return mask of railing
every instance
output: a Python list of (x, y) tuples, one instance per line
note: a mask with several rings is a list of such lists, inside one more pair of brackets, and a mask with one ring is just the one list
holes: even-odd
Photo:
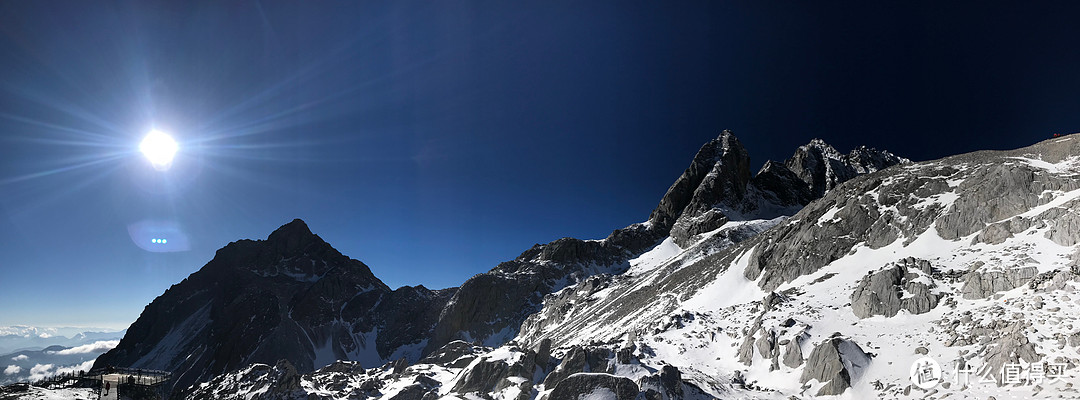
[(121, 375), (119, 383), (124, 384), (134, 383), (133, 384), (150, 386), (160, 384), (170, 380), (173, 373), (166, 371), (131, 368), (113, 367), (95, 368), (79, 378), (86, 379), (99, 379), (106, 375)]

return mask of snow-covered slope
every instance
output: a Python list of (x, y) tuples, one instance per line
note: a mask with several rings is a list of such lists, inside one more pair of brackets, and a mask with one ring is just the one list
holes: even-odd
[[(1080, 235), (1080, 144), (1071, 136), (1008, 152), (981, 152), (894, 168), (845, 182), (771, 230), (729, 248), (723, 235), (712, 235), (676, 256), (648, 258), (657, 267), (637, 266), (637, 272), (576, 286), (546, 300), (551, 306), (525, 323), (517, 340), (528, 345), (550, 338), (558, 349), (577, 346), (637, 349), (645, 363), (674, 365), (685, 375), (704, 377), (694, 383), (702, 387), (731, 385), (737, 396), (776, 397), (840, 394), (847, 398), (895, 397), (1006, 398), (1077, 396), (1075, 388), (1080, 341), (1080, 295), (1076, 294)], [(932, 357), (945, 373), (944, 381), (927, 391), (914, 386), (908, 372), (921, 357)], [(1044, 381), (1002, 386), (1005, 371), (1033, 372)], [(699, 251), (710, 246), (727, 250)]]

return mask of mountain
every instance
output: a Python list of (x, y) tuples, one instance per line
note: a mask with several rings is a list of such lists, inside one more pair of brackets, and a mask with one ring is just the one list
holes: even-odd
[(421, 286), (392, 290), (374, 276), (362, 262), (344, 256), (311, 232), (303, 221), (295, 220), (272, 232), (266, 240), (243, 240), (231, 243), (218, 251), (211, 261), (183, 281), (173, 286), (147, 306), (115, 349), (99, 357), (94, 367), (115, 366), (172, 371), (178, 386), (183, 387), (256, 362), (275, 362), (284, 357), (306, 371), (324, 366), (338, 359), (357, 360), (371, 365), (416, 354), (424, 345), (436, 317), (453, 293), (453, 289), (432, 291)]
[[(422, 399), (440, 397), (677, 399), (700, 398), (802, 398), (842, 394), (843, 398), (1080, 398), (1075, 384), (1080, 363), (1080, 294), (1080, 136), (1071, 135), (1010, 151), (984, 151), (885, 168), (829, 185), (830, 179), (799, 179), (812, 196), (816, 182), (825, 182), (825, 193), (788, 218), (729, 220), (680, 246), (670, 237), (630, 261), (624, 272), (593, 275), (545, 297), (540, 311), (528, 317), (512, 340), (495, 348), (453, 341), (416, 363), (389, 363), (372, 369), (345, 362), (302, 374), (285, 362), (252, 366), (191, 388), (193, 399), (238, 395), (260, 398), (357, 398)], [(755, 201), (720, 201), (718, 207), (688, 208), (697, 189), (705, 185), (745, 199), (757, 186), (737, 194), (745, 175), (727, 174), (729, 182), (706, 183), (696, 161), (675, 184), (650, 222), (697, 218), (719, 211), (725, 218)], [(837, 167), (793, 169), (787, 165), (810, 165), (788, 160), (777, 175), (790, 178), (810, 169), (844, 177)], [(712, 149), (735, 148), (712, 142), (698, 154), (709, 160)], [(712, 168), (741, 165), (721, 156)]]
[[(712, 242), (712, 252), (750, 238), (776, 224), (816, 198), (811, 183), (818, 181), (838, 182), (894, 164), (909, 162), (886, 152), (862, 148), (857, 156), (836, 159), (834, 167), (790, 169), (804, 164), (767, 162), (757, 174), (751, 174), (749, 154), (733, 134), (725, 130), (719, 137), (705, 144), (662, 198), (647, 221), (617, 230), (602, 240), (562, 239), (536, 246), (482, 274), (470, 278), (458, 288), (434, 291), (419, 286), (390, 290), (362, 263), (340, 254), (297, 220), (280, 227), (265, 240), (233, 242), (219, 251), (207, 265), (150, 303), (115, 349), (99, 358), (95, 367), (109, 365), (174, 371), (177, 389), (255, 364), (274, 365), (283, 358), (298, 374), (308, 373), (339, 360), (358, 361), (361, 366), (376, 366), (391, 362), (412, 364), (458, 341), (496, 348), (519, 336), (532, 318), (550, 308), (551, 299), (594, 281), (635, 274), (643, 257), (654, 257), (658, 251), (681, 251), (709, 238), (724, 238), (723, 246)], [(814, 141), (812, 147), (836, 152), (822, 142)], [(886, 160), (875, 164), (860, 160)]]

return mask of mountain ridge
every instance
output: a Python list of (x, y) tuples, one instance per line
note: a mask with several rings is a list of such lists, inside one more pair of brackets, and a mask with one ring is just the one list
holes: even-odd
[[(271, 364), (286, 358), (302, 374), (338, 360), (358, 360), (369, 366), (401, 359), (411, 363), (460, 339), (496, 347), (516, 337), (523, 323), (542, 308), (546, 296), (598, 276), (616, 276), (632, 268), (629, 261), (656, 247), (670, 236), (685, 247), (732, 220), (749, 222), (724, 233), (730, 244), (747, 239), (775, 223), (757, 217), (768, 215), (774, 219), (813, 200), (803, 181), (785, 165), (770, 161), (756, 176), (749, 172), (749, 154), (729, 130), (702, 146), (689, 166), (666, 192), (646, 222), (613, 231), (606, 239), (596, 240), (565, 238), (531, 247), (516, 258), (466, 280), (460, 287), (431, 291), (421, 286), (390, 289), (363, 264), (340, 253), (312, 232), (299, 218), (277, 229), (264, 240), (240, 240), (223, 247), (208, 264), (151, 302), (117, 347), (99, 358), (95, 366), (115, 365), (175, 371), (177, 389), (256, 363)], [(880, 158), (907, 162), (886, 152)], [(822, 178), (834, 181), (848, 178), (830, 176)], [(803, 172), (809, 176), (831, 170)]]

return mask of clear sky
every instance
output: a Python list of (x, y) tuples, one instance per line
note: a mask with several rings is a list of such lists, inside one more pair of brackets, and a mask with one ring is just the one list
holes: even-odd
[[(287, 2), (56, 2), (0, 1), (0, 324), (127, 326), (152, 299), (206, 263), (225, 243), (244, 238), (259, 239), (296, 217), (345, 254), (364, 262), (389, 285), (455, 286), (536, 244), (563, 237), (602, 238), (612, 230), (644, 219), (700, 146), (724, 129), (733, 129), (749, 150), (756, 168), (767, 159), (781, 160), (816, 136), (845, 151), (861, 143), (920, 160), (980, 149), (1021, 147), (1058, 133), (1080, 132), (1080, 26), (1071, 3), (854, 2), (842, 5), (822, 2), (497, 1)], [(136, 150), (140, 139), (154, 127), (175, 136), (181, 148), (170, 170), (157, 172)], [(168, 247), (148, 245), (152, 235), (173, 237)]]

